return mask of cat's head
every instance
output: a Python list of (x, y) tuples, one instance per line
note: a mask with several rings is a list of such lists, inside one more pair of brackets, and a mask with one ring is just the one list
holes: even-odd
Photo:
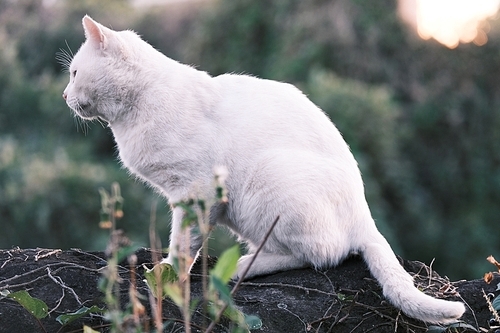
[(124, 115), (131, 107), (135, 95), (133, 91), (134, 87), (137, 49), (143, 42), (136, 34), (130, 31), (114, 31), (98, 23), (86, 15), (82, 21), (85, 33), (86, 40), (75, 55), (69, 66), (70, 81), (62, 94), (68, 106), (84, 119), (94, 119), (98, 117), (106, 121), (111, 122)]

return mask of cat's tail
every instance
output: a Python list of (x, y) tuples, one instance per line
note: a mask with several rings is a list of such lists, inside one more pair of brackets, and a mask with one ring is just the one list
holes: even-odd
[(425, 322), (446, 324), (455, 322), (463, 315), (465, 308), (463, 303), (436, 299), (423, 293), (414, 286), (413, 279), (404, 269), (400, 264), (386, 240), (379, 232), (372, 242), (365, 243), (361, 249), (365, 260), (371, 272), (381, 285), (383, 289), (383, 294), (392, 304), (400, 309), (408, 316)]

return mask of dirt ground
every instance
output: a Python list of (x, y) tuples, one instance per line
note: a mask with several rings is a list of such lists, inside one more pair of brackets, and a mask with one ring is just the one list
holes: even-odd
[[(316, 271), (312, 269), (295, 270), (257, 278), (244, 282), (234, 297), (236, 305), (246, 314), (257, 315), (262, 321), (262, 327), (251, 332), (333, 332), (337, 333), (378, 332), (442, 332), (446, 331), (409, 318), (393, 307), (383, 298), (381, 289), (359, 257), (351, 257), (339, 266), (325, 271)], [(109, 332), (110, 324), (99, 314), (87, 315), (68, 325), (63, 326), (55, 320), (58, 315), (73, 312), (84, 306), (90, 307), (94, 305), (104, 307), (103, 296), (97, 287), (103, 270), (107, 263), (104, 254), (99, 252), (87, 252), (75, 249), (67, 251), (44, 249), (13, 249), (0, 251), (0, 292), (26, 290), (34, 297), (41, 299), (49, 306), (49, 315), (39, 321), (14, 300), (4, 297), (0, 299), (0, 332), (81, 332), (84, 324), (100, 332)], [(464, 322), (474, 328), (449, 328), (446, 332), (495, 332), (496, 328), (490, 328), (491, 314), (483, 294), (498, 295), (497, 285), (500, 281), (500, 277), (497, 273), (489, 285), (482, 280), (450, 282), (436, 274), (428, 267), (418, 262), (403, 261), (405, 269), (414, 275), (417, 286), (431, 295), (452, 300), (461, 300), (467, 304), (468, 309), (463, 318)], [(144, 296), (141, 300), (149, 313), (148, 289), (144, 282), (144, 264), (151, 267), (151, 253), (146, 248), (136, 251), (137, 262), (133, 270), (138, 292)], [(181, 311), (168, 299), (163, 302), (163, 319), (167, 324), (164, 332), (184, 332)], [(129, 265), (124, 262), (119, 271), (123, 281), (120, 286), (123, 307), (128, 303), (128, 290), (131, 274)], [(194, 269), (191, 287), (192, 299), (201, 298), (202, 292), (199, 265)], [(193, 332), (201, 332), (203, 317), (200, 309), (195, 309), (192, 328)], [(216, 332), (231, 332), (230, 323), (224, 321), (216, 327)]]

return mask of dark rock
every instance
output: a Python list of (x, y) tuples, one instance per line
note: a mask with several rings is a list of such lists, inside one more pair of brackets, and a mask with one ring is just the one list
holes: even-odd
[[(234, 298), (236, 304), (244, 313), (258, 316), (263, 324), (256, 332), (414, 332), (427, 332), (428, 324), (408, 318), (388, 303), (381, 294), (381, 289), (359, 257), (350, 257), (338, 267), (322, 271), (310, 269), (294, 270), (256, 278), (243, 283)], [(49, 306), (50, 315), (39, 322), (18, 303), (8, 298), (0, 298), (0, 332), (80, 332), (84, 324), (100, 332), (110, 331), (110, 324), (99, 314), (88, 315), (64, 327), (55, 320), (58, 315), (73, 312), (84, 306), (90, 307), (94, 305), (104, 307), (103, 296), (98, 287), (102, 272), (107, 263), (103, 253), (74, 250), (65, 251), (42, 249), (12, 250), (0, 250), (0, 291), (27, 290), (31, 296), (41, 299)], [(483, 292), (497, 294), (496, 288), (500, 278), (496, 273), (492, 282), (488, 285), (482, 280), (450, 282), (419, 262), (403, 261), (404, 267), (413, 275), (419, 288), (436, 297), (467, 302), (468, 309), (463, 318), (464, 322), (480, 331), (488, 332), (491, 316)], [(145, 297), (141, 301), (151, 316), (147, 286), (143, 283), (144, 264), (152, 268), (151, 251), (144, 249), (136, 251), (137, 263), (132, 271), (124, 261), (120, 267), (120, 275), (123, 281), (120, 285), (122, 307), (129, 302), (128, 291), (132, 273), (135, 277), (138, 292)], [(169, 322), (167, 331), (182, 331), (182, 315), (176, 305), (168, 299), (163, 302), (163, 322)], [(199, 263), (193, 270), (191, 288), (193, 299), (201, 298), (202, 292)], [(203, 322), (203, 316), (199, 305), (193, 316), (193, 332), (199, 332)], [(230, 323), (226, 320), (217, 325), (215, 332), (229, 332)], [(465, 328), (454, 328), (455, 332), (473, 332)], [(148, 327), (155, 327), (151, 321)]]

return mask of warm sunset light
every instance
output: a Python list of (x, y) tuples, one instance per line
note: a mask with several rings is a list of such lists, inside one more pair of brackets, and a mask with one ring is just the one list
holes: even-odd
[(487, 41), (487, 34), (489, 31), (489, 25), (485, 20), (496, 15), (500, 4), (500, 0), (400, 0), (400, 11), (404, 19), (415, 26), (420, 37), (424, 39), (428, 39), (433, 38), (450, 48), (455, 48), (460, 43), (468, 43), (473, 42), (477, 45), (484, 45)]

